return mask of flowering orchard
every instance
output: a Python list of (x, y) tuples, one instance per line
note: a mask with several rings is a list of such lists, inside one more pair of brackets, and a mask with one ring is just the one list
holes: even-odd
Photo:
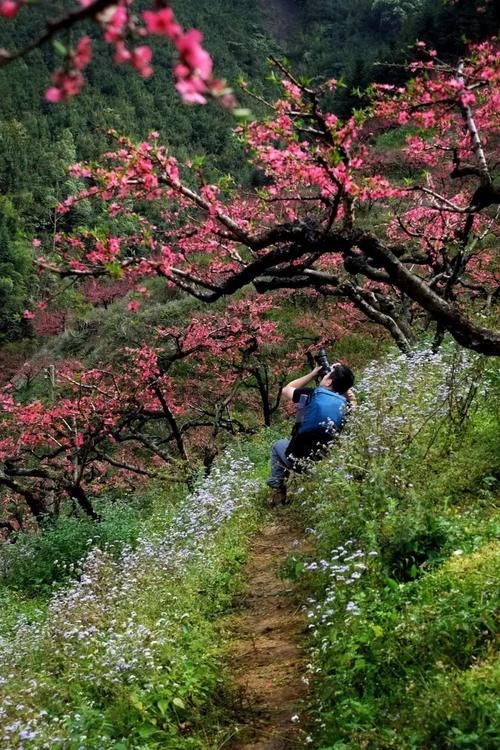
[[(137, 9), (138, 3), (133, 0), (79, 0), (72, 9), (55, 19), (48, 11), (44, 30), (25, 47), (14, 51), (0, 50), (0, 65), (6, 65), (48, 42), (56, 40), (58, 47), (64, 54), (64, 66), (55, 70), (52, 76), (52, 85), (45, 92), (45, 100), (54, 103), (66, 100), (78, 94), (85, 83), (84, 72), (92, 60), (92, 38), (88, 35), (81, 36), (73, 47), (67, 47), (60, 42), (58, 37), (85, 21), (92, 21), (100, 29), (103, 39), (114, 49), (114, 60), (117, 65), (129, 64), (143, 77), (147, 78), (153, 74), (153, 51), (145, 41), (146, 37), (154, 36), (167, 39), (174, 47), (177, 57), (173, 70), (177, 90), (186, 103), (205, 103), (208, 96), (218, 96), (226, 106), (235, 103), (223, 81), (213, 78), (213, 61), (202, 45), (202, 33), (196, 29), (184, 30), (175, 18), (173, 10), (165, 2), (153, 2), (151, 9), (142, 12)], [(21, 14), (30, 12), (29, 3), (24, 0), (0, 0), (0, 15), (7, 19), (12, 19)]]
[[(252, 370), (264, 364), (259, 358), (263, 348), (280, 341), (275, 324), (263, 317), (270, 305), (245, 300), (229, 304), (226, 313), (193, 316), (184, 326), (157, 327), (149, 342), (122, 352), (120, 362), (85, 370), (80, 363), (67, 361), (47, 367), (52, 383), (46, 398), (26, 404), (16, 399), (11, 385), (5, 386), (0, 395), (0, 422), (2, 429), (0, 444), (0, 486), (5, 490), (4, 505), (17, 507), (13, 518), (2, 523), (4, 528), (14, 530), (20, 521), (19, 500), (38, 521), (58, 512), (63, 497), (72, 498), (87, 514), (96, 517), (90, 497), (106, 486), (122, 486), (160, 473), (168, 480), (189, 482), (201, 460), (209, 468), (219, 449), (221, 432), (245, 432), (246, 426), (231, 415), (231, 407), (236, 398), (243, 379), (252, 375)], [(189, 377), (181, 369), (185, 361), (189, 361)], [(210, 388), (203, 384), (210, 377)]]
[[(73, 174), (89, 182), (86, 191), (65, 201), (60, 210), (65, 211), (84, 197), (102, 202), (110, 217), (134, 216), (137, 231), (129, 236), (110, 231), (106, 239), (89, 232), (83, 235), (60, 234), (55, 238), (59, 261), (40, 256), (39, 264), (65, 275), (94, 278), (110, 272), (137, 280), (152, 273), (208, 303), (252, 285), (260, 293), (281, 289), (300, 289), (346, 301), (370, 319), (388, 330), (403, 351), (409, 351), (424, 326), (434, 325), (436, 347), (447, 331), (463, 346), (487, 354), (500, 354), (499, 332), (488, 327), (498, 300), (498, 264), (493, 253), (498, 231), (498, 119), (500, 56), (496, 39), (470, 47), (467, 58), (450, 67), (422, 45), (418, 48), (421, 60), (413, 65), (414, 78), (405, 87), (372, 86), (372, 105), (343, 121), (326, 109), (326, 102), (339, 85), (334, 79), (315, 89), (297, 80), (277, 62), (282, 77), (283, 95), (272, 107), (272, 115), (264, 122), (251, 122), (237, 131), (255, 167), (265, 178), (263, 187), (251, 193), (240, 187), (202, 183), (159, 142), (159, 133), (152, 133), (148, 141), (137, 144), (116, 135), (116, 148), (105, 155), (101, 166), (78, 165)], [(391, 168), (387, 169), (385, 140), (389, 136), (398, 143)], [(162, 222), (149, 220), (143, 213), (144, 201), (159, 210)]]
[[(390, 332), (402, 350), (409, 351), (421, 325), (434, 321), (436, 347), (447, 331), (463, 346), (488, 354), (500, 354), (499, 332), (487, 327), (498, 299), (498, 268), (492, 251), (497, 237), (499, 194), (497, 182), (499, 49), (496, 38), (469, 47), (468, 55), (453, 65), (443, 62), (422, 41), (417, 44), (419, 59), (409, 67), (416, 77), (403, 87), (373, 86), (371, 105), (343, 122), (325, 104), (339, 84), (333, 79), (317, 89), (295, 78), (277, 62), (283, 77), (283, 98), (271, 105), (274, 114), (264, 123), (253, 122), (239, 132), (255, 167), (265, 175), (265, 185), (253, 194), (203, 183), (196, 188), (198, 178), (182, 168), (153, 133), (149, 141), (138, 145), (119, 137), (117, 150), (106, 155), (103, 167), (81, 167), (74, 172), (91, 183), (85, 195), (102, 199), (112, 216), (133, 212), (139, 200), (158, 204), (162, 217), (161, 227), (143, 217), (136, 237), (110, 236), (104, 241), (88, 236), (55, 238), (61, 262), (47, 265), (64, 274), (99, 276), (120, 271), (135, 278), (153, 273), (208, 302), (252, 284), (260, 292), (281, 288), (308, 288), (319, 294), (341, 297)], [(224, 102), (234, 103), (221, 82), (212, 77), (212, 59), (201, 45), (201, 32), (182, 29), (167, 2), (155, 2), (152, 9), (138, 13), (132, 0), (84, 0), (58, 19), (48, 20), (45, 30), (25, 48), (0, 54), (0, 64), (6, 64), (86, 20), (94, 21), (115, 50), (116, 63), (131, 63), (145, 78), (153, 73), (151, 47), (135, 43), (151, 35), (168, 38), (179, 57), (173, 70), (178, 89), (185, 101), (203, 103), (209, 93), (221, 94)], [(80, 92), (84, 70), (91, 61), (91, 38), (83, 35), (72, 49), (64, 49), (67, 65), (54, 73), (54, 85), (45, 92), (49, 101), (60, 101)], [(384, 170), (383, 137), (399, 133), (398, 169)], [(7, 19), (30, 10), (24, 0), (0, 0), (0, 14)]]

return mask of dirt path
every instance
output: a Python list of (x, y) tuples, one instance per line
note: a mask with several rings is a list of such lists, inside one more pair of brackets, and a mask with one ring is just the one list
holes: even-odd
[(237, 740), (231, 745), (231, 750), (296, 750), (303, 747), (304, 733), (300, 727), (300, 722), (293, 722), (292, 718), (300, 709), (300, 700), (306, 695), (306, 685), (301, 679), (305, 672), (306, 654), (301, 650), (306, 624), (300, 605), (294, 598), (290, 583), (277, 578), (278, 569), (289, 554), (299, 549), (296, 540), (297, 536), (287, 523), (286, 510), (279, 510), (270, 524), (264, 527), (252, 545), (246, 571), (247, 588), (242, 607), (231, 619), (232, 642), (231, 661), (235, 684), (239, 691), (240, 703), (238, 714), (240, 729)]

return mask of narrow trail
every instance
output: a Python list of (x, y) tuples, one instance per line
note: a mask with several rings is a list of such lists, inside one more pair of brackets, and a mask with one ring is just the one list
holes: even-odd
[(231, 617), (230, 626), (232, 641), (230, 664), (233, 674), (233, 682), (239, 694), (239, 733), (230, 750), (296, 750), (303, 747), (304, 734), (299, 723), (293, 723), (292, 718), (300, 709), (300, 700), (305, 697), (307, 688), (302, 678), (305, 672), (306, 654), (303, 649), (304, 635), (306, 624), (304, 615), (289, 583), (278, 578), (279, 567), (290, 553), (301, 550), (296, 534), (287, 522), (286, 511), (280, 509), (273, 520), (261, 530), (252, 545), (246, 570), (246, 589), (241, 609)]

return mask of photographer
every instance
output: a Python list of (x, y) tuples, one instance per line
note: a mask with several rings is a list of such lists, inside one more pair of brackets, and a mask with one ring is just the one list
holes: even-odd
[[(348, 367), (340, 363), (330, 366), (323, 349), (315, 360), (320, 364), (308, 374), (292, 381), (284, 387), (282, 393), (285, 399), (289, 399), (298, 405), (296, 423), (290, 439), (284, 438), (277, 441), (273, 444), (271, 456), (271, 474), (266, 483), (273, 489), (272, 505), (280, 502), (287, 505), (286, 481), (290, 470), (298, 472), (306, 468), (308, 462), (321, 459), (325, 454), (328, 446), (342, 428), (348, 409), (355, 407), (355, 397), (351, 389), (354, 383), (354, 375)], [(315, 388), (304, 386), (321, 376), (320, 384)]]

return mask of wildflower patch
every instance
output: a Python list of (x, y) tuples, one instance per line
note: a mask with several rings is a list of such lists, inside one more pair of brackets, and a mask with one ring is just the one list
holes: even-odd
[(185, 748), (198, 746), (194, 737), (202, 724), (205, 731), (214, 716), (210, 696), (222, 684), (213, 619), (219, 608), (226, 605), (230, 597), (233, 575), (244, 556), (242, 542), (256, 520), (250, 503), (256, 487), (250, 462), (230, 455), (190, 496), (168, 512), (153, 532), (140, 539), (135, 550), (127, 549), (117, 558), (99, 548), (91, 550), (84, 563), (80, 579), (53, 597), (43, 622), (21, 624), (15, 636), (0, 643), (2, 670), (0, 681), (0, 746), (21, 749), (98, 747), (102, 750), (140, 747)]

